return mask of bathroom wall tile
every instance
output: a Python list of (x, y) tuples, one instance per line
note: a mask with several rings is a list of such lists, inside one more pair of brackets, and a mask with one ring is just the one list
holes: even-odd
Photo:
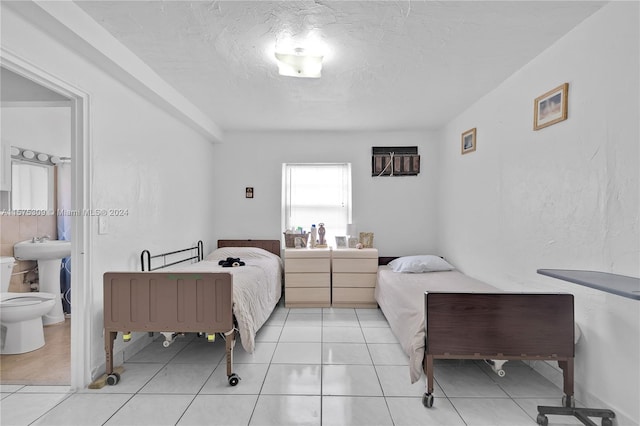
[(0, 256), (7, 257), (12, 257), (14, 256), (13, 249), (13, 243), (4, 243), (0, 244)]
[(20, 216), (0, 216), (0, 222), (1, 238), (0, 242), (3, 244), (10, 244), (12, 245), (16, 242), (20, 240), (19, 234), (20, 224)]
[(47, 235), (52, 239), (57, 239), (57, 217), (52, 215), (48, 215), (46, 216), (41, 216), (37, 217), (37, 236)]
[(37, 216), (20, 216), (19, 219), (19, 241), (30, 239), (37, 235)]

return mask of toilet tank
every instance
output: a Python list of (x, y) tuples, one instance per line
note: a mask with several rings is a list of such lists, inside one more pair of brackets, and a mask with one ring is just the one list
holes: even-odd
[(15, 258), (11, 257), (0, 257), (0, 276), (1, 292), (8, 292), (11, 276), (13, 270)]

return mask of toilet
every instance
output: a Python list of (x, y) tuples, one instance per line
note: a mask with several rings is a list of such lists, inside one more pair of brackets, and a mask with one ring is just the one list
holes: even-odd
[(36, 350), (45, 345), (42, 316), (52, 310), (56, 302), (56, 296), (48, 293), (35, 292), (25, 293), (8, 291), (15, 258), (11, 257), (0, 257), (0, 282), (1, 286), (0, 301), (0, 321), (1, 331), (0, 354), (20, 354)]

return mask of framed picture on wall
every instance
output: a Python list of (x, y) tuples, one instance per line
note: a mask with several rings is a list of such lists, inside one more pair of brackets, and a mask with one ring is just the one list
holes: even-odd
[(476, 150), (476, 127), (466, 131), (462, 133), (461, 140), (461, 154), (466, 154), (472, 152)]
[(568, 83), (564, 83), (535, 99), (534, 104), (534, 130), (538, 130), (567, 119)]

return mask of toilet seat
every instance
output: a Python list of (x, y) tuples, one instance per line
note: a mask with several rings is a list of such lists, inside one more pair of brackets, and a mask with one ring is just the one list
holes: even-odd
[(28, 293), (11, 292), (7, 293), (0, 293), (0, 303), (3, 308), (12, 307), (35, 305), (46, 301), (55, 299), (55, 295), (47, 293)]

